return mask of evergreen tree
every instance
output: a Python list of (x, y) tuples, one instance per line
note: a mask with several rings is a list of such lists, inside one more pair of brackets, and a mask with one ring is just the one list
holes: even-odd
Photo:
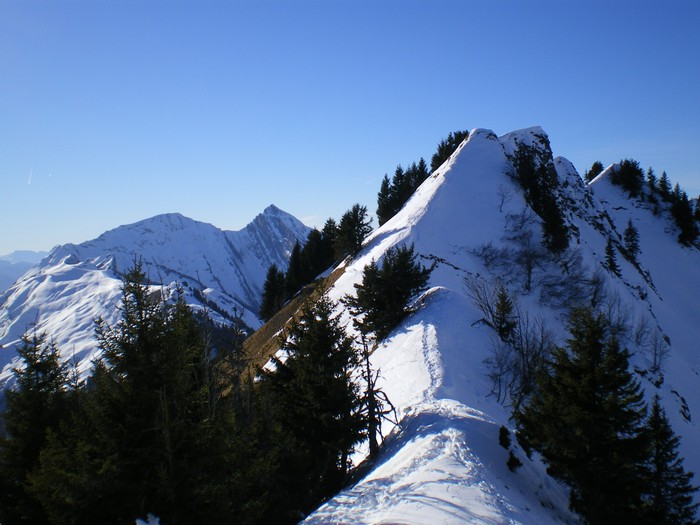
[(392, 193), (392, 187), (387, 175), (385, 175), (381, 184), (377, 199), (377, 209), (376, 213), (379, 226), (381, 226), (391, 218), (394, 215)]
[(278, 522), (296, 522), (324, 499), (341, 488), (347, 472), (349, 454), (362, 437), (362, 418), (359, 412), (360, 399), (356, 385), (351, 381), (350, 373), (357, 360), (352, 341), (346, 334), (338, 319), (332, 317), (333, 304), (325, 297), (316, 303), (303, 308), (300, 318), (292, 323), (282, 340), (282, 348), (289, 354), (285, 361), (275, 360), (276, 370), (264, 373), (260, 381), (261, 395), (268, 399), (272, 420), (272, 438), (283, 453), (276, 456), (272, 483), (269, 488), (273, 504), (279, 508)]
[(641, 192), (644, 181), (644, 173), (638, 162), (632, 159), (626, 159), (621, 161), (612, 174), (611, 181), (613, 183), (621, 186), (632, 196), (637, 196)]
[(617, 263), (616, 252), (612, 242), (608, 237), (605, 249), (605, 264), (607, 269), (616, 276), (620, 276), (620, 269)]
[(652, 192), (658, 192), (658, 179), (652, 167), (649, 167), (647, 171), (647, 185), (651, 193)]
[(381, 268), (373, 261), (364, 268), (362, 283), (354, 285), (357, 291), (356, 297), (346, 296), (345, 303), (350, 306), (354, 315), (363, 315), (362, 321), (355, 321), (363, 334), (373, 332), (380, 341), (408, 314), (408, 306), (411, 300), (427, 289), (427, 284), (432, 267), (426, 268), (417, 262), (413, 247), (399, 246), (386, 251)]
[(335, 239), (335, 250), (336, 258), (340, 259), (349, 255), (354, 256), (361, 250), (363, 240), (372, 232), (371, 219), (367, 215), (367, 208), (356, 203), (352, 208), (343, 215), (337, 229), (337, 235)]
[(669, 524), (686, 525), (697, 524), (696, 515), (698, 504), (693, 501), (693, 494), (699, 489), (691, 485), (692, 473), (685, 471), (678, 453), (679, 439), (673, 432), (657, 395), (654, 399), (646, 426), (646, 432), (649, 443), (649, 458), (646, 465), (645, 478), (646, 483), (644, 505), (644, 523), (653, 524)]
[(551, 160), (546, 158), (535, 149), (525, 146), (520, 146), (516, 152), (514, 158), (515, 175), (525, 194), (526, 200), (532, 209), (542, 220), (543, 246), (554, 253), (561, 253), (569, 246), (568, 231), (561, 210), (558, 205), (555, 191), (558, 186), (558, 178)]
[(584, 174), (584, 179), (586, 182), (590, 182), (598, 176), (604, 169), (603, 164), (599, 161), (595, 161), (592, 165), (590, 169)]
[[(639, 235), (637, 229), (629, 218), (628, 223), (626, 228), (623, 233), (623, 238), (625, 249), (627, 253), (632, 260), (635, 260), (639, 252)], [(606, 249), (606, 256), (607, 254), (607, 247)]]
[(314, 228), (309, 233), (301, 253), (302, 266), (303, 270), (303, 279), (304, 283), (312, 282), (317, 276), (320, 273), (326, 269), (330, 263), (326, 263), (326, 258), (323, 237), (321, 232)]
[(468, 131), (464, 130), (465, 131), (457, 131), (449, 133), (448, 137), (444, 139), (438, 144), (436, 153), (432, 156), (430, 170), (432, 172), (439, 168), (456, 150), (457, 148), (469, 135)]
[(292, 298), (302, 287), (305, 283), (304, 276), (305, 273), (301, 253), (301, 248), (299, 242), (296, 241), (290, 256), (287, 270), (285, 274), (285, 298), (288, 299)]
[(286, 295), (285, 284), (285, 276), (274, 263), (268, 269), (265, 281), (263, 287), (263, 291), (259, 316), (263, 321), (267, 321), (276, 313), (281, 309), (284, 304)]
[(338, 233), (338, 226), (333, 218), (328, 218), (322, 230), (323, 248), (324, 257), (327, 262), (326, 267), (330, 266), (336, 259), (335, 256), (335, 246)]
[(696, 222), (700, 223), (700, 195), (695, 201), (694, 207), (694, 211), (693, 216)]
[(565, 347), (556, 349), (549, 370), (542, 371), (538, 377), (538, 388), (530, 399), (515, 416), (520, 433), (519, 438), (527, 448), (535, 449), (541, 454), (551, 475), (568, 484), (571, 489), (570, 503), (573, 510), (581, 514), (591, 525), (640, 522), (643, 485), (643, 465), (646, 455), (646, 444), (643, 431), (645, 412), (640, 386), (628, 370), (629, 353), (622, 349), (611, 332), (609, 322), (586, 308), (575, 308), (568, 319), (570, 336)]
[(60, 361), (59, 353), (53, 342), (46, 342), (45, 336), (34, 333), (31, 337), (24, 334), (21, 346), (17, 349), (21, 364), (12, 370), (17, 384), (15, 389), (5, 391), (6, 405), (4, 416), (6, 437), (0, 440), (0, 522), (6, 525), (21, 523), (45, 523), (47, 519), (41, 506), (30, 490), (30, 475), (38, 467), (40, 452), (45, 444), (47, 432), (57, 427), (65, 411), (65, 390), (68, 380), (66, 368)]
[(685, 245), (690, 245), (696, 240), (699, 234), (698, 226), (695, 221), (692, 209), (686, 193), (680, 190), (677, 184), (671, 206), (671, 213), (680, 231), (678, 238), (679, 242)]
[(502, 341), (507, 342), (511, 339), (514, 330), (517, 324), (514, 313), (513, 303), (509, 297), (506, 290), (503, 285), (499, 285), (496, 295), (496, 301), (494, 307), (494, 313), (493, 320), (494, 328), (497, 334)]
[(668, 176), (664, 170), (658, 182), (658, 191), (661, 196), (662, 200), (666, 202), (670, 202), (672, 194), (671, 189), (671, 184)]

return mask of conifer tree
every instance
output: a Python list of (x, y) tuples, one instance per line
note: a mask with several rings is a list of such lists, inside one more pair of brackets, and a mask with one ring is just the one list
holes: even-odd
[[(627, 253), (632, 260), (635, 260), (639, 252), (639, 236), (638, 232), (636, 228), (633, 224), (631, 219), (629, 219), (628, 224), (626, 228), (623, 233), (623, 238), (625, 249)], [(606, 255), (607, 253), (607, 247), (606, 249)]]
[(658, 179), (652, 167), (649, 167), (647, 171), (646, 181), (648, 187), (651, 192), (658, 192)]
[(611, 182), (621, 186), (632, 196), (637, 196), (641, 192), (644, 181), (644, 173), (637, 161), (632, 159), (624, 159), (619, 164), (612, 174), (611, 178)]
[(662, 200), (666, 202), (670, 202), (672, 194), (672, 189), (670, 181), (668, 176), (664, 170), (658, 182), (658, 191), (661, 196)]
[(343, 215), (337, 229), (337, 233), (334, 244), (336, 259), (340, 259), (350, 255), (354, 256), (361, 250), (363, 240), (372, 232), (371, 219), (367, 215), (367, 207), (356, 204)]
[(515, 415), (519, 436), (525, 447), (537, 450), (542, 456), (552, 476), (568, 484), (571, 489), (570, 503), (573, 510), (579, 513), (592, 525), (616, 523), (636, 523), (641, 521), (643, 466), (646, 456), (646, 443), (642, 428), (646, 415), (640, 386), (628, 370), (629, 353), (620, 347), (610, 330), (609, 321), (587, 308), (577, 308), (571, 311), (569, 322), (569, 337), (564, 348), (556, 348), (549, 370), (543, 370), (538, 377), (538, 387), (533, 395)]
[(590, 182), (598, 176), (602, 172), (604, 168), (603, 164), (599, 161), (595, 161), (592, 165), (590, 169), (584, 174), (584, 179), (586, 182)]
[(500, 284), (496, 294), (496, 301), (494, 307), (494, 313), (493, 320), (494, 328), (497, 334), (502, 341), (507, 342), (511, 339), (512, 335), (517, 323), (515, 318), (513, 304), (504, 286)]
[(68, 379), (65, 365), (61, 363), (59, 353), (53, 342), (47, 342), (45, 336), (35, 333), (31, 336), (23, 335), (18, 352), (21, 364), (13, 369), (17, 389), (5, 391), (6, 405), (4, 416), (6, 438), (0, 439), (0, 522), (6, 525), (22, 523), (45, 523), (47, 519), (39, 502), (31, 492), (30, 477), (39, 464), (40, 453), (45, 444), (47, 432), (57, 427), (65, 412), (65, 391)]
[(377, 199), (377, 209), (376, 213), (379, 226), (383, 225), (388, 220), (393, 216), (393, 208), (392, 189), (391, 184), (387, 175), (385, 175), (381, 184)]
[(260, 311), (259, 315), (262, 320), (267, 321), (277, 312), (281, 309), (284, 304), (286, 295), (285, 286), (285, 276), (273, 263), (268, 269), (263, 288)]
[(285, 362), (275, 359), (276, 367), (274, 371), (264, 373), (260, 381), (261, 395), (268, 397), (273, 423), (273, 439), (285, 453), (277, 457), (273, 475), (272, 498), (282, 514), (278, 521), (296, 521), (341, 487), (347, 472), (349, 454), (362, 437), (362, 418), (359, 412), (360, 400), (356, 385), (351, 381), (350, 371), (357, 361), (352, 341), (346, 334), (338, 319), (332, 317), (333, 304), (325, 297), (316, 303), (304, 307), (299, 319), (293, 322), (281, 341), (288, 356)]
[(417, 262), (413, 247), (399, 246), (390, 249), (385, 253), (381, 268), (373, 261), (363, 269), (363, 281), (355, 286), (357, 292), (355, 297), (347, 296), (343, 300), (351, 309), (354, 315), (363, 315), (362, 319), (355, 322), (363, 334), (373, 332), (380, 341), (407, 315), (410, 301), (426, 289), (432, 267), (426, 268)]
[(673, 432), (657, 395), (654, 399), (646, 426), (646, 435), (649, 442), (649, 455), (645, 471), (644, 523), (653, 524), (669, 524), (686, 525), (697, 524), (696, 513), (698, 506), (693, 497), (698, 488), (691, 485), (692, 473), (685, 471), (678, 453), (679, 439)]
[(305, 283), (304, 277), (305, 272), (302, 259), (300, 243), (296, 241), (290, 256), (287, 270), (285, 274), (285, 298), (288, 299), (292, 298), (302, 287)]
[(456, 150), (457, 148), (469, 135), (468, 131), (464, 130), (462, 131), (457, 131), (449, 133), (448, 137), (444, 139), (438, 144), (436, 153), (432, 156), (430, 170), (432, 172), (439, 168)]
[(694, 218), (692, 209), (686, 193), (680, 190), (677, 184), (672, 201), (671, 208), (671, 213), (680, 231), (678, 237), (678, 241), (685, 245), (690, 245), (696, 240), (700, 232)]
[(608, 238), (605, 249), (605, 264), (607, 269), (616, 276), (620, 276), (620, 269), (617, 263), (616, 251), (610, 239)]

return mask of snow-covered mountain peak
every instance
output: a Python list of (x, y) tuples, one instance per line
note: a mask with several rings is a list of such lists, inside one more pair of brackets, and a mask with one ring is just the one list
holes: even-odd
[(194, 220), (177, 213), (163, 214), (107, 231), (95, 239), (83, 243), (58, 246), (37, 266), (23, 275), (0, 298), (0, 385), (9, 378), (16, 345), (21, 335), (33, 327), (40, 333), (44, 332), (54, 340), (59, 348), (75, 354), (82, 363), (81, 370), (87, 373), (97, 352), (92, 320), (99, 315), (109, 322), (116, 321), (122, 275), (139, 260), (150, 283), (170, 289), (177, 283), (183, 287), (187, 302), (195, 308), (207, 308), (215, 319), (224, 322), (237, 315), (251, 328), (257, 328), (261, 323), (257, 316), (262, 288), (268, 267), (272, 264), (285, 269), (294, 242), (304, 242), (310, 229), (289, 214), (275, 207), (259, 215), (241, 231), (224, 231), (210, 224)]
[[(474, 129), (453, 155), (420, 186), (400, 211), (369, 237), (358, 257), (346, 263), (345, 272), (327, 294), (334, 301), (355, 293), (355, 285), (361, 282), (364, 266), (374, 259), (379, 265), (389, 247), (411, 243), (423, 264), (434, 264), (429, 291), (416, 301), (416, 309), (373, 351), (372, 364), (380, 373), (380, 385), (396, 407), (402, 427), (394, 429), (376, 463), (359, 482), (326, 503), (306, 520), (310, 523), (512, 523), (517, 524), (576, 523), (578, 518), (569, 512), (566, 489), (547, 476), (544, 466), (515, 451), (525, 466), (514, 473), (503, 467), (508, 452), (498, 447), (499, 426), (512, 427), (510, 408), (498, 401), (491, 378), (497, 345), (469, 286), (487, 290), (501, 283), (526, 317), (529, 331), (541, 325), (558, 345), (565, 343), (567, 309), (578, 301), (593, 302), (585, 287), (599, 281), (598, 292), (607, 295), (603, 307), (612, 318), (624, 317), (629, 325), (622, 342), (634, 355), (631, 363), (649, 397), (659, 393), (681, 442), (688, 470), (700, 471), (700, 460), (694, 452), (700, 445), (700, 435), (692, 418), (700, 405), (697, 379), (700, 374), (700, 328), (695, 321), (700, 286), (698, 249), (679, 246), (675, 229), (667, 216), (654, 215), (649, 204), (631, 198), (609, 180), (610, 167), (590, 185), (584, 184), (575, 167), (565, 157), (553, 157), (548, 135), (538, 126), (496, 136), (490, 130)], [(551, 163), (560, 184), (552, 189), (569, 233), (569, 249), (555, 257), (542, 248), (542, 219), (533, 211), (515, 177), (514, 154), (522, 146), (535, 149), (537, 161)], [(638, 230), (640, 251), (634, 260), (625, 258), (623, 232), (630, 221)], [(618, 274), (609, 269), (604, 250), (611, 239), (617, 254)], [(337, 308), (347, 326), (353, 328), (351, 317), (342, 305)], [(663, 354), (663, 380), (652, 361)]]

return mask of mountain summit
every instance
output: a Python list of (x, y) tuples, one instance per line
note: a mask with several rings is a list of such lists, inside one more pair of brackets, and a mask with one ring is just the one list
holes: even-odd
[(254, 329), (261, 325), (257, 315), (262, 288), (267, 269), (272, 263), (284, 269), (295, 241), (304, 242), (310, 229), (291, 215), (274, 206), (270, 206), (240, 231), (224, 231), (212, 225), (194, 220), (177, 213), (164, 214), (110, 230), (93, 240), (78, 244), (68, 244), (56, 247), (42, 262), (24, 275), (0, 297), (0, 385), (10, 378), (15, 346), (23, 333), (34, 330), (49, 335), (64, 353), (64, 357), (77, 359), (83, 372), (88, 373), (91, 359), (95, 356), (94, 319), (101, 316), (110, 323), (117, 320), (121, 283), (120, 276), (139, 259), (152, 284), (171, 289), (180, 284), (184, 289), (188, 303), (199, 308), (206, 306), (215, 317), (224, 320), (239, 316), (246, 325)]
[[(357, 483), (337, 495), (308, 517), (305, 523), (482, 523), (544, 524), (580, 521), (568, 509), (567, 489), (549, 477), (537, 457), (530, 461), (516, 443), (509, 449), (524, 465), (513, 473), (506, 465), (510, 452), (499, 444), (499, 427), (513, 430), (508, 366), (513, 357), (503, 353), (488, 318), (489, 303), (501, 285), (513, 302), (523, 336), (563, 346), (568, 335), (564, 322), (571, 305), (593, 304), (618, 324), (620, 343), (632, 353), (631, 368), (649, 400), (657, 393), (680, 440), (687, 470), (698, 472), (700, 435), (693, 419), (700, 404), (700, 329), (697, 322), (700, 288), (700, 255), (696, 247), (679, 245), (677, 230), (666, 207), (659, 208), (611, 183), (614, 165), (587, 186), (569, 161), (552, 155), (547, 134), (535, 126), (498, 137), (491, 130), (475, 129), (452, 156), (424, 182), (400, 211), (367, 239), (365, 246), (328, 293), (339, 304), (337, 314), (352, 328), (352, 317), (339, 300), (353, 294), (371, 260), (380, 265), (389, 248), (411, 244), (425, 263), (435, 263), (429, 290), (415, 302), (414, 312), (378, 344), (370, 360), (380, 374), (379, 384), (397, 409), (399, 426), (385, 425), (389, 434), (378, 457)], [(559, 209), (558, 220), (565, 226), (566, 244), (555, 252), (545, 249), (548, 217), (536, 214), (532, 196), (517, 177), (518, 149), (526, 145), (535, 156), (534, 170), (543, 165), (549, 177), (548, 198)], [(631, 223), (639, 234), (639, 249), (634, 256), (626, 247), (624, 230)], [(609, 244), (617, 255), (617, 269), (610, 265)]]

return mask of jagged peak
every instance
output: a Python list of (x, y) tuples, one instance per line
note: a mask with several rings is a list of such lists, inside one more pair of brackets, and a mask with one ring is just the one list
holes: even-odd
[(539, 125), (512, 131), (501, 136), (499, 139), (504, 148), (507, 156), (512, 157), (520, 146), (525, 146), (537, 149), (545, 153), (551, 158), (552, 154), (548, 135)]

